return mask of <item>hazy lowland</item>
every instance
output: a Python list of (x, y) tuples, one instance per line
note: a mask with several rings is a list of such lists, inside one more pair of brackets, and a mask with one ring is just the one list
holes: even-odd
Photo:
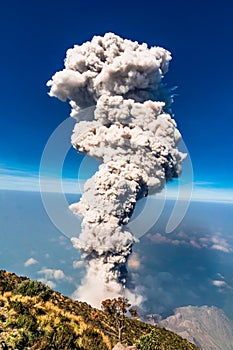
[[(213, 334), (231, 349), (231, 339), (230, 332), (233, 312), (232, 307), (232, 271), (231, 267), (233, 242), (231, 233), (232, 221), (232, 205), (221, 203), (208, 203), (192, 202), (183, 221), (172, 234), (164, 234), (165, 224), (173, 205), (172, 201), (167, 203), (163, 214), (155, 225), (135, 246), (133, 257), (128, 266), (130, 282), (138, 285), (144, 290), (144, 300), (140, 312), (142, 316), (148, 314), (160, 314), (165, 319), (174, 313), (181, 313), (182, 317), (172, 323), (163, 326), (170, 328), (175, 325), (173, 331), (185, 336), (194, 338), (200, 342), (200, 333), (203, 340), (212, 339)], [(70, 242), (69, 238), (59, 232), (50, 221), (42, 205), (39, 193), (15, 191), (1, 191), (1, 202), (5, 205), (1, 207), (2, 221), (2, 233), (0, 237), (1, 250), (0, 254), (1, 268), (42, 281), (68, 296), (72, 296), (84, 274), (79, 254)], [(191, 322), (182, 311), (182, 307), (189, 305), (196, 306), (206, 305), (210, 307), (214, 305), (218, 310), (213, 318), (209, 318), (209, 324), (200, 328), (201, 317), (208, 312), (207, 308), (202, 310), (194, 309)], [(214, 320), (224, 320), (216, 333)], [(195, 334), (191, 333), (192, 325), (198, 324), (199, 328), (193, 328)], [(68, 202), (72, 202), (76, 196), (68, 196)], [(219, 349), (219, 340), (215, 338), (217, 346), (212, 349)], [(181, 310), (173, 311), (181, 306)], [(226, 315), (221, 314), (222, 309)], [(224, 317), (228, 316), (228, 322)]]

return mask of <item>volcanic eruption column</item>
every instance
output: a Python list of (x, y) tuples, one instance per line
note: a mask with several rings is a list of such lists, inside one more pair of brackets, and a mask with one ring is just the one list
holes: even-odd
[(122, 295), (122, 290), (132, 302), (133, 294), (125, 288), (127, 273), (126, 265), (136, 238), (125, 227), (131, 217), (137, 200), (149, 194), (157, 193), (165, 186), (166, 182), (179, 175), (181, 171), (181, 163), (185, 156), (176, 148), (181, 137), (168, 107), (172, 99), (161, 81), (168, 68), (171, 57), (168, 51), (159, 47), (151, 47), (124, 39), (112, 33), (108, 33), (103, 36), (94, 36), (92, 40), (68, 50), (65, 61), (65, 68), (54, 75), (47, 85), (51, 87), (49, 95), (54, 96), (63, 101), (70, 100), (71, 114), (77, 121), (75, 125), (71, 141), (74, 148), (80, 152), (94, 157), (102, 162), (94, 176), (85, 183), (83, 196), (79, 202), (71, 205), (70, 208), (74, 213), (83, 217), (81, 235), (77, 238), (72, 238), (73, 246), (80, 249), (87, 264), (86, 276), (77, 293), (77, 297), (96, 306), (100, 305), (101, 300)]

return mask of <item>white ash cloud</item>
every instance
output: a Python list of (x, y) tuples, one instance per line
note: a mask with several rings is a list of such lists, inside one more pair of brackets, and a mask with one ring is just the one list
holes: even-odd
[(73, 268), (76, 269), (82, 268), (84, 265), (84, 264), (83, 260), (74, 260), (73, 263)]
[[(162, 78), (167, 71), (171, 55), (167, 50), (159, 47), (150, 48), (145, 44), (125, 40), (114, 34), (108, 32), (104, 37), (96, 36), (90, 41), (68, 50), (65, 61), (65, 68), (54, 75), (47, 85), (51, 87), (50, 96), (55, 96), (64, 101), (69, 100), (72, 108), (71, 115), (77, 120), (71, 140), (75, 150), (96, 158), (102, 162), (94, 176), (85, 183), (83, 196), (79, 202), (69, 206), (74, 213), (83, 217), (81, 235), (72, 239), (74, 246), (81, 250), (87, 264), (87, 273), (82, 285), (75, 294), (78, 298), (99, 306), (102, 299), (120, 295), (124, 292), (132, 300), (132, 293), (125, 288), (127, 275), (126, 265), (136, 239), (124, 226), (129, 222), (137, 200), (150, 194), (159, 192), (171, 178), (180, 176), (183, 155), (177, 148), (181, 137), (175, 123), (168, 111), (172, 98), (162, 83)], [(133, 299), (141, 300), (140, 294)]]
[(92, 40), (88, 41), (81, 45), (76, 45), (67, 51), (65, 62), (65, 68), (61, 71), (57, 72), (47, 84), (51, 87), (50, 96), (57, 96), (61, 101), (71, 100), (72, 114), (73, 117), (80, 108), (85, 108), (94, 105), (100, 97), (105, 94), (110, 95), (121, 95), (125, 98), (132, 98), (137, 101), (144, 101), (150, 99), (154, 99), (161, 94), (160, 84), (164, 74), (167, 72), (169, 63), (171, 59), (170, 52), (160, 47), (154, 47), (148, 48), (146, 43), (141, 44), (120, 37), (112, 33), (106, 33), (104, 37), (98, 36), (94, 36)]
[[(116, 267), (116, 260), (110, 255), (105, 254), (104, 256), (98, 257), (95, 259), (90, 259), (89, 262), (87, 271), (82, 284), (73, 294), (72, 297), (79, 300), (84, 301), (88, 301), (91, 305), (95, 305), (99, 307), (101, 301), (107, 298), (111, 299), (116, 297), (122, 295), (122, 285), (119, 281), (119, 273)], [(143, 299), (140, 292), (138, 292), (136, 288), (132, 293), (129, 289), (125, 288), (124, 291), (124, 296), (130, 300), (132, 304), (136, 305), (140, 305), (142, 303)], [(118, 266), (118, 270), (120, 265), (125, 266), (117, 262)]]

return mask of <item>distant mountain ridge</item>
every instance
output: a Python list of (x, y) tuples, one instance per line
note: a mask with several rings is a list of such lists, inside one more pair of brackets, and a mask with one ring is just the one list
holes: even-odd
[(174, 315), (170, 316), (165, 319), (163, 319), (157, 315), (149, 315), (150, 322), (154, 321), (159, 327), (164, 327), (178, 334), (184, 338), (200, 347), (203, 350), (233, 350), (233, 322), (227, 318), (223, 311), (213, 306), (209, 307), (205, 306), (198, 307), (194, 306), (189, 306), (185, 307), (176, 308)]
[[(19, 277), (14, 274), (0, 270), (0, 349), (6, 350), (11, 349), (50, 350), (48, 349), (63, 350), (112, 350), (118, 341), (117, 334), (117, 329), (118, 317), (93, 308), (88, 304), (73, 300), (53, 290), (39, 282), (31, 280), (25, 277)], [(198, 347), (188, 342), (172, 332), (132, 319), (126, 318), (123, 333), (123, 344), (130, 346), (136, 344), (136, 349), (149, 349), (146, 344), (156, 341), (162, 349), (177, 350), (198, 350)]]

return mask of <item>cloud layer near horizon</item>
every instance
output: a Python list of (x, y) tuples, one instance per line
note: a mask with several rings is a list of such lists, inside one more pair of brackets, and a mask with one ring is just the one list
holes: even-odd
[[(8, 190), (23, 191), (40, 192), (39, 177), (38, 173), (29, 171), (25, 171), (14, 169), (0, 168), (0, 190)], [(219, 188), (217, 183), (199, 182), (193, 182), (193, 188), (191, 200), (194, 201), (217, 202), (233, 202), (233, 188)], [(47, 184), (47, 191), (57, 193), (63, 188), (64, 193), (77, 194), (83, 193), (83, 187), (86, 179), (65, 178), (60, 178), (49, 175), (44, 180)], [(168, 184), (166, 194), (167, 199), (177, 199), (177, 190), (178, 184), (174, 183), (172, 184)], [(181, 192), (181, 201), (185, 196), (185, 191), (183, 197)], [(182, 174), (180, 180), (182, 185)], [(155, 197), (159, 198), (160, 194)]]

